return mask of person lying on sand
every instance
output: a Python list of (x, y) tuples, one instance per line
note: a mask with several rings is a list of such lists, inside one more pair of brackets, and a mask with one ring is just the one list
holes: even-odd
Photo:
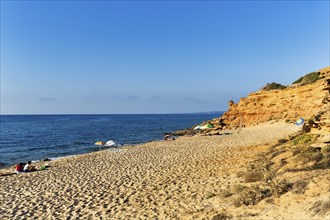
[(171, 133), (165, 133), (164, 136), (164, 140), (175, 140), (175, 139), (172, 135), (171, 137)]

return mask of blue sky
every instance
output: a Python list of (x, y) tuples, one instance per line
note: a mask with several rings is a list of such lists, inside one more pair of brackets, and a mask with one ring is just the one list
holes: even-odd
[(290, 84), (301, 76), (329, 65), (329, 1), (84, 1), (1, 1), (1, 114), (60, 114), (137, 113), (176, 113), (227, 110), (229, 100), (237, 101), (251, 92), (256, 91), (269, 82), (277, 82), (285, 85)]

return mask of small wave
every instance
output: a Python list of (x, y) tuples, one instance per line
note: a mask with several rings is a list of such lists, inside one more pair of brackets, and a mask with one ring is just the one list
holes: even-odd
[(33, 147), (35, 148), (30, 148), (26, 150), (22, 150), (25, 151), (36, 151), (40, 150), (49, 149), (49, 147)]
[(5, 167), (9, 165), (3, 162), (0, 162), (0, 168), (4, 168)]
[(75, 145), (85, 145), (90, 144), (90, 142), (76, 141), (72, 143)]
[(65, 144), (63, 145), (57, 145), (49, 147), (51, 148), (57, 148), (55, 149), (60, 148), (64, 148), (71, 147), (69, 145)]
[(56, 145), (54, 146), (45, 146), (35, 147), (29, 148), (26, 150), (23, 151), (35, 151), (42, 150), (57, 149), (61, 149), (69, 147), (69, 145)]
[(56, 160), (65, 159), (66, 158), (70, 158), (78, 155), (69, 155), (67, 156), (53, 157), (49, 158), (51, 161)]
[(6, 141), (2, 140), (0, 144), (1, 145), (5, 146), (8, 145), (16, 145), (21, 143), (21, 141), (16, 141), (10, 140)]

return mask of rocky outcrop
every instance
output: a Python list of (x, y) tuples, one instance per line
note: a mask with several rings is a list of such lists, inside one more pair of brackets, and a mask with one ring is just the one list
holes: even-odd
[[(214, 130), (232, 129), (250, 126), (273, 120), (281, 120), (289, 122), (294, 122), (299, 118), (303, 118), (307, 121), (306, 125), (316, 129), (326, 129), (330, 130), (330, 95), (330, 67), (326, 67), (318, 71), (320, 79), (307, 85), (296, 83), (284, 88), (273, 90), (260, 90), (250, 94), (246, 98), (241, 98), (238, 103), (234, 103), (231, 99), (228, 104), (230, 109), (219, 118), (214, 119), (204, 123), (210, 123), (214, 126), (213, 131), (201, 131), (204, 132), (214, 132)], [(192, 133), (191, 129), (187, 129), (187, 133)]]
[(330, 119), (329, 115), (330, 105), (329, 103), (330, 99), (329, 93), (330, 89), (330, 68), (328, 67), (318, 71), (320, 74), (320, 80), (303, 86), (298, 84), (292, 85), (285, 89), (266, 91), (262, 90), (252, 93), (245, 98), (243, 98), (236, 104), (231, 101), (229, 103), (229, 110), (223, 114), (221, 118), (212, 120), (212, 124), (216, 125), (216, 127), (225, 128), (235, 128), (249, 126), (273, 120), (279, 120), (294, 121), (299, 118), (310, 119), (315, 119), (314, 123), (310, 122), (315, 128), (316, 126), (330, 128)]

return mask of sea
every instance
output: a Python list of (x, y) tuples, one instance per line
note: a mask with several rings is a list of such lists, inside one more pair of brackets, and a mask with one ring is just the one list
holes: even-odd
[(118, 146), (135, 145), (157, 140), (163, 139), (164, 133), (171, 132), (191, 127), (204, 121), (212, 119), (221, 116), (223, 112), (214, 112), (216, 113), (184, 114), (153, 114), (101, 115), (0, 115), (0, 167), (5, 167), (13, 165), (20, 162), (33, 161), (48, 159), (52, 160), (69, 156), (104, 150), (102, 147), (95, 145), (96, 142), (113, 140)]

